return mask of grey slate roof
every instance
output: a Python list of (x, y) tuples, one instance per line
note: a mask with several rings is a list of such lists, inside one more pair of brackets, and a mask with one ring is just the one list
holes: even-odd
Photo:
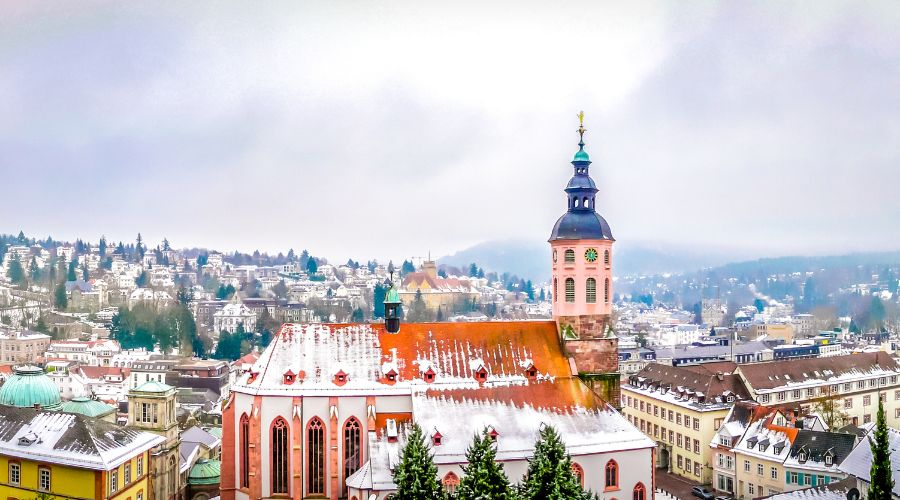
[(833, 455), (833, 464), (838, 465), (848, 456), (853, 449), (857, 438), (852, 434), (816, 431), (801, 429), (797, 434), (789, 454), (790, 458), (796, 458), (801, 450), (805, 451), (808, 461), (824, 463), (824, 456), (830, 451)]
[[(839, 467), (840, 470), (857, 478), (868, 483), (870, 476), (870, 470), (872, 462), (872, 454), (869, 440), (872, 436), (871, 432), (867, 437), (862, 439), (858, 445), (853, 449), (847, 458), (843, 461)], [(888, 433), (891, 463), (891, 467), (894, 477), (900, 477), (900, 442), (900, 431), (889, 427)], [(900, 495), (900, 481), (895, 480), (892, 492), (895, 497)]]
[(0, 454), (9, 457), (16, 457), (97, 470), (110, 470), (141, 451), (147, 450), (163, 442), (163, 437), (76, 414), (3, 406), (0, 409)]

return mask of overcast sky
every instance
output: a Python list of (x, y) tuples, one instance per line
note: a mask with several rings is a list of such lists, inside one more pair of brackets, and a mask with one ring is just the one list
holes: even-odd
[(566, 205), (563, 192), (577, 140), (577, 111), (584, 109), (593, 176), (601, 189), (598, 205), (619, 241), (669, 243), (684, 246), (753, 249), (764, 255), (900, 249), (900, 5), (896, 2), (596, 2), (582, 2), (231, 2), (0, 2), (0, 231), (66, 238), (132, 240), (139, 230), (151, 244), (166, 237), (177, 246), (278, 251), (292, 247), (335, 259), (447, 254), (479, 242), (503, 238), (544, 240)]

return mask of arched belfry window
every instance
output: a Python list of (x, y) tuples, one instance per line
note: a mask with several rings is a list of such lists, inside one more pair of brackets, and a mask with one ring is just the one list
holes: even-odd
[(344, 462), (343, 471), (345, 480), (359, 469), (361, 464), (361, 427), (360, 422), (354, 417), (352, 417), (345, 423), (343, 435), (344, 443), (343, 449), (344, 453)]
[(325, 493), (325, 454), (324, 431), (324, 424), (320, 418), (316, 417), (309, 422), (307, 430), (307, 494), (312, 495)]
[(290, 446), (289, 427), (287, 423), (283, 418), (279, 417), (272, 423), (271, 456), (272, 482), (272, 494), (287, 494), (289, 491), (289, 460)]
[(586, 283), (586, 303), (596, 303), (596, 280), (593, 278), (587, 278)]
[(610, 278), (606, 278), (604, 282), (604, 301), (605, 303), (609, 303), (610, 286), (609, 279)]
[(575, 283), (573, 278), (566, 278), (565, 282), (565, 286), (566, 302), (571, 303), (575, 302)]
[(633, 500), (646, 500), (646, 489), (642, 483), (638, 483), (634, 488), (633, 493)]
[(553, 284), (553, 301), (557, 303), (558, 291), (558, 279), (554, 277)]
[(564, 261), (567, 263), (574, 263), (575, 261), (575, 253), (573, 249), (567, 249), (564, 254)]
[(585, 196), (583, 199), (583, 208), (590, 208), (589, 202), (589, 198)]
[(613, 460), (609, 460), (605, 467), (605, 489), (618, 488), (618, 467), (617, 463)]
[(609, 265), (610, 263), (610, 253), (608, 249), (604, 251), (604, 264)]
[(250, 462), (249, 457), (250, 427), (248, 414), (243, 414), (240, 420), (240, 468), (241, 479), (240, 486), (243, 488), (249, 488), (249, 468)]

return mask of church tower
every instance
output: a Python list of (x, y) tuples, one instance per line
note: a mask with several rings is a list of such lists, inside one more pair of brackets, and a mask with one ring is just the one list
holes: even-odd
[(579, 147), (572, 162), (574, 172), (565, 189), (567, 200), (567, 210), (554, 225), (549, 241), (552, 254), (552, 310), (561, 340), (568, 354), (573, 360), (581, 378), (599, 395), (615, 406), (619, 405), (618, 340), (612, 330), (611, 318), (612, 304), (612, 267), (614, 239), (607, 221), (596, 212), (595, 199), (598, 190), (589, 173), (591, 162), (584, 143), (583, 113), (579, 113)]

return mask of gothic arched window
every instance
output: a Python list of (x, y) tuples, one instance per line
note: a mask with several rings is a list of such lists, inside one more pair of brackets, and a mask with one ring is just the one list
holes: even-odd
[(646, 489), (642, 483), (638, 483), (634, 488), (633, 493), (633, 500), (646, 500)]
[(579, 484), (579, 485), (583, 486), (584, 482), (584, 472), (582, 468), (578, 463), (572, 462), (571, 470), (573, 474), (576, 478)]
[(307, 430), (307, 494), (325, 494), (325, 454), (324, 431), (324, 423), (320, 419), (316, 417), (309, 422)]
[(272, 423), (271, 436), (271, 456), (272, 484), (271, 489), (273, 494), (287, 494), (289, 491), (289, 459), (290, 447), (289, 426), (283, 418), (279, 417)]
[(588, 278), (586, 281), (586, 303), (596, 303), (596, 280), (593, 278)]
[(344, 481), (359, 469), (361, 464), (361, 427), (360, 422), (354, 417), (352, 417), (345, 423), (343, 436), (344, 442), (343, 446), (344, 454)]
[(609, 460), (605, 467), (605, 489), (610, 489), (618, 487), (618, 467), (617, 463), (613, 460)]
[(610, 286), (609, 279), (610, 278), (606, 278), (604, 284), (604, 301), (605, 303), (609, 303)]
[(443, 479), (442, 483), (446, 491), (452, 494), (455, 493), (460, 483), (458, 476), (452, 471), (446, 474)]
[(575, 283), (573, 278), (566, 278), (565, 282), (565, 286), (566, 302), (571, 303), (575, 302)]
[(241, 479), (240, 486), (243, 488), (248, 488), (250, 484), (249, 481), (249, 448), (250, 436), (249, 427), (250, 427), (248, 414), (244, 413), (240, 420), (240, 468)]

